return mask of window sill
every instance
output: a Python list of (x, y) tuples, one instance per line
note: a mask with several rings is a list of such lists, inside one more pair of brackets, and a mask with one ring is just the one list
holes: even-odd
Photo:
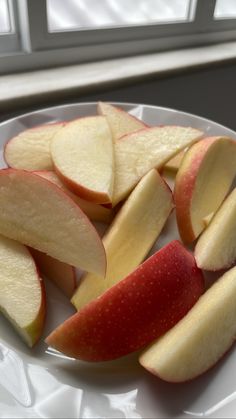
[(46, 101), (49, 102), (58, 98), (63, 98), (71, 96), (79, 96), (86, 93), (97, 91), (103, 88), (118, 86), (125, 83), (136, 82), (152, 76), (163, 77), (173, 73), (181, 72), (190, 69), (196, 69), (216, 64), (232, 61), (236, 59), (236, 42), (229, 42), (208, 46), (191, 48), (182, 50), (178, 50), (125, 58), (89, 63), (57, 68), (40, 70), (31, 72), (7, 75), (0, 76), (0, 108), (6, 111), (33, 104), (39, 104)]

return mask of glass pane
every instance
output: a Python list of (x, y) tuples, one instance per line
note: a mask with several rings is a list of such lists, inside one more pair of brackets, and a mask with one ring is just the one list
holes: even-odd
[(9, 11), (8, 4), (7, 0), (0, 0), (0, 34), (3, 33), (7, 33), (11, 32), (11, 27)]
[(214, 14), (214, 18), (216, 19), (235, 18), (236, 18), (236, 1), (234, 0), (217, 0), (216, 3)]
[(196, 2), (192, 0), (65, 0), (47, 0), (47, 10), (49, 31), (64, 31), (80, 29), (94, 29), (108, 27), (115, 27), (137, 25), (145, 25), (155, 23), (161, 23), (181, 21), (186, 21), (192, 19), (192, 4)]

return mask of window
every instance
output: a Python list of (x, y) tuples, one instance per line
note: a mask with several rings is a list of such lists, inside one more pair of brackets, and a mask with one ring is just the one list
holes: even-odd
[(0, 0), (0, 73), (58, 65), (64, 65), (86, 61), (110, 58), (191, 46), (236, 39), (236, 0), (88, 0)]

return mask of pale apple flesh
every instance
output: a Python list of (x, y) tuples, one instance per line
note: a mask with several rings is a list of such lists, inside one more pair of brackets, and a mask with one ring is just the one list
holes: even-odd
[(91, 221), (96, 221), (101, 222), (108, 223), (112, 220), (114, 211), (109, 208), (105, 208), (104, 206), (82, 199), (67, 188), (60, 179), (55, 172), (51, 171), (35, 171), (34, 173), (47, 179), (55, 184), (68, 194), (87, 216)]
[(214, 271), (229, 268), (236, 261), (236, 187), (223, 203), (214, 216), (206, 230), (202, 234), (198, 240), (195, 250), (195, 256), (198, 266), (205, 270)]
[(169, 171), (177, 172), (180, 167), (182, 161), (185, 153), (185, 151), (182, 151), (179, 153), (171, 159), (165, 164), (164, 169), (171, 170)]
[(125, 135), (143, 128), (148, 126), (142, 121), (138, 119), (122, 109), (107, 103), (99, 102), (98, 105), (98, 113), (106, 117), (108, 121), (113, 137), (114, 142), (121, 137)]
[(173, 207), (172, 193), (157, 171), (153, 169), (142, 179), (133, 191), (118, 213), (103, 239), (103, 242), (107, 257), (107, 269), (105, 278), (102, 279), (95, 275), (87, 273), (83, 278), (77, 290), (72, 299), (72, 302), (78, 310), (90, 301), (100, 295), (135, 269), (143, 260), (159, 235)]
[(194, 145), (187, 151), (176, 177), (174, 196), (176, 207), (176, 213), (179, 232), (182, 239), (185, 243), (189, 243), (195, 240), (205, 228), (205, 224), (204, 219), (217, 210), (227, 194), (231, 186), (236, 174), (236, 142), (230, 138), (222, 137), (208, 137)]
[(113, 191), (114, 175), (113, 141), (111, 132), (107, 121), (104, 116), (94, 116), (77, 119), (69, 123), (55, 135), (51, 145), (51, 153), (55, 169), (59, 176), (68, 187), (82, 198), (97, 203), (110, 203)]
[(44, 324), (45, 316), (45, 291), (43, 282), (39, 276), (33, 259), (27, 248), (23, 245), (13, 240), (0, 236), (0, 263), (1, 267), (0, 272), (0, 310), (3, 314), (11, 323), (17, 332), (29, 347), (33, 346), (41, 336)]
[(50, 280), (55, 283), (62, 292), (69, 298), (71, 298), (76, 288), (77, 284), (76, 273), (76, 269), (72, 266), (60, 261), (34, 249), (30, 247), (30, 252), (32, 255), (40, 272), (44, 275)]
[(57, 123), (44, 125), (28, 129), (20, 133), (16, 136), (8, 141), (5, 147), (4, 156), (6, 163), (11, 167), (16, 169), (35, 170), (53, 170), (53, 163), (51, 158), (50, 145), (54, 135), (58, 133), (65, 124), (64, 122)]
[(168, 126), (161, 126), (143, 129), (127, 135), (123, 137), (114, 144), (116, 162), (115, 169), (115, 176), (114, 191), (112, 201), (113, 207), (122, 200), (125, 199), (143, 175), (153, 168), (162, 168), (166, 162), (188, 146), (199, 140), (202, 136), (202, 131), (188, 127)]
[(184, 382), (197, 377), (205, 372), (217, 363), (220, 359), (228, 350), (235, 340), (236, 330), (236, 324), (235, 320), (236, 316), (236, 267), (224, 274), (198, 301), (185, 317), (154, 344), (144, 351), (140, 358), (140, 362), (142, 366), (155, 375), (168, 382)]
[(133, 272), (98, 298), (86, 305), (83, 309), (67, 320), (61, 325), (47, 338), (46, 342), (54, 348), (73, 358), (77, 358), (87, 361), (103, 361), (115, 359), (140, 349), (165, 332), (183, 317), (198, 299), (202, 293), (204, 288), (202, 272), (197, 268), (193, 256), (177, 241), (173, 241), (149, 258)]
[(106, 258), (103, 244), (94, 227), (83, 212), (80, 209), (63, 191), (51, 182), (31, 172), (12, 169), (4, 169), (0, 171), (0, 233), (6, 236), (36, 249), (68, 264), (85, 270), (94, 272), (102, 276), (105, 274), (106, 266)]

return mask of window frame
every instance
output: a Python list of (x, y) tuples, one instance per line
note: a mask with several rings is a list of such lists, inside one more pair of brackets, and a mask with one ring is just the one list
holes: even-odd
[(35, 68), (44, 68), (59, 65), (66, 65), (128, 56), (146, 53), (154, 53), (160, 51), (203, 45), (232, 40), (236, 40), (236, 19), (214, 19), (214, 13), (216, 0), (196, 0), (195, 15), (193, 21), (178, 21), (178, 23), (166, 23), (134, 26), (118, 28), (91, 29), (63, 32), (49, 32), (47, 26), (47, 19), (46, 0), (35, 1), (31, 0), (14, 0), (14, 12), (16, 24), (17, 44), (14, 45), (14, 52), (19, 51), (14, 55), (0, 56), (0, 72), (29, 70)]
[(11, 31), (12, 32), (6, 33), (0, 33), (0, 54), (7, 54), (19, 51), (21, 47), (18, 22), (18, 8), (16, 3), (11, 0), (7, 0), (7, 5), (10, 19)]

